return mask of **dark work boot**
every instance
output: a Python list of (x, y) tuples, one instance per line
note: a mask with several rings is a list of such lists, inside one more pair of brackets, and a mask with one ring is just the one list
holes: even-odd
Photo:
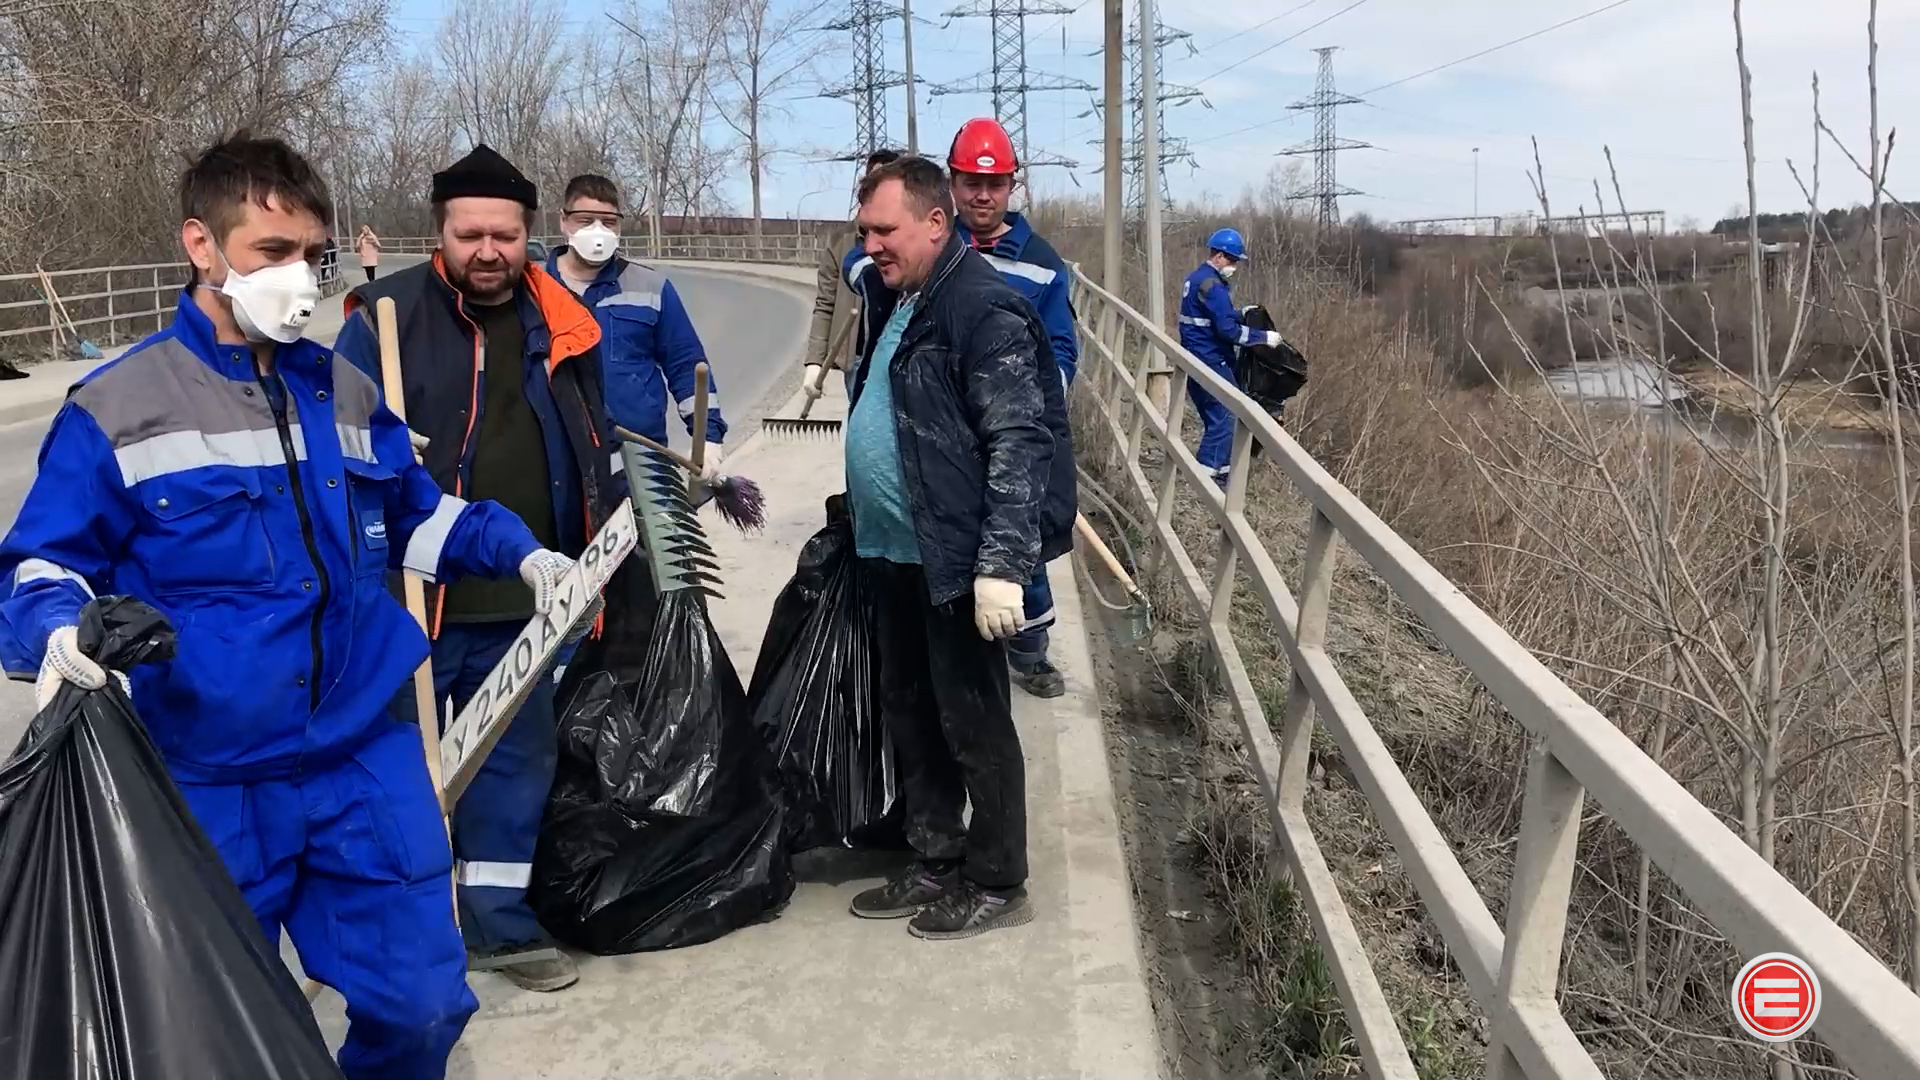
[(993, 891), (971, 882), (964, 882), (915, 916), (909, 926), (911, 935), (926, 940), (955, 940), (973, 937), (996, 929), (1025, 925), (1033, 920), (1033, 912), (1024, 887)]
[(1007, 647), (1007, 658), (1012, 682), (1031, 696), (1044, 699), (1061, 697), (1064, 693), (1064, 680), (1059, 671), (1050, 663), (1047, 653), (1048, 641), (1043, 630), (1033, 641), (1027, 641), (1024, 637), (1016, 637)]
[(943, 868), (917, 861), (903, 872), (885, 884), (864, 891), (855, 896), (849, 908), (853, 915), (868, 919), (895, 919), (913, 916), (954, 890), (959, 884), (958, 869), (951, 867)]
[(1012, 681), (1029, 695), (1044, 699), (1057, 698), (1064, 695), (1065, 689), (1063, 675), (1043, 656), (1035, 662), (1028, 663), (1011, 661), (1009, 665)]

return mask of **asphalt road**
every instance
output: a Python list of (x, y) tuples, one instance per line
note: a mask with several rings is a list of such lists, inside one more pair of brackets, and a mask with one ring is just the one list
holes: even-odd
[[(719, 388), (722, 412), (733, 426), (762, 415), (769, 393), (781, 389), (796, 369), (810, 311), (807, 300), (796, 290), (765, 279), (668, 266), (668, 270), (702, 338)], [(34, 476), (39, 449), (49, 418), (0, 426), (0, 520), (9, 530)], [(30, 683), (0, 683), (0, 759), (11, 752), (33, 712)], [(325, 311), (316, 314), (317, 339), (329, 342), (339, 323)], [(670, 423), (673, 444), (683, 449), (689, 441), (682, 425)]]

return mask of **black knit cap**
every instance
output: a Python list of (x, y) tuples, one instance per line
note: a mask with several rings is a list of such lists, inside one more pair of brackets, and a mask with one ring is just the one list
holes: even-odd
[(454, 198), (467, 197), (484, 197), (509, 199), (520, 203), (529, 209), (537, 209), (537, 188), (512, 164), (486, 144), (480, 143), (467, 155), (432, 177), (431, 202), (438, 204)]

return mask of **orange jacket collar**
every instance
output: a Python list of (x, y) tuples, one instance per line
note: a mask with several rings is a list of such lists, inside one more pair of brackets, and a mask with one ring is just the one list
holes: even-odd
[[(550, 339), (548, 369), (550, 373), (564, 360), (583, 355), (599, 343), (601, 331), (591, 312), (571, 291), (536, 264), (529, 262), (522, 281), (546, 325)], [(441, 253), (437, 251), (432, 256), (434, 271), (457, 297), (458, 292), (447, 278)], [(347, 316), (364, 305), (355, 293), (350, 292), (342, 302)]]

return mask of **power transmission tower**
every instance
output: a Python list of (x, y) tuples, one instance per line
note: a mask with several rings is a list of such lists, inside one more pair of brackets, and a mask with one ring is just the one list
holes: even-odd
[(1027, 128), (1027, 96), (1030, 92), (1093, 91), (1092, 85), (1079, 79), (1029, 72), (1026, 61), (1026, 20), (1027, 16), (1068, 15), (1078, 6), (1050, 0), (975, 0), (945, 13), (946, 18), (990, 18), (993, 46), (991, 73), (932, 89), (934, 95), (977, 93), (991, 95), (993, 115), (1007, 131), (1022, 166), (1051, 165), (1074, 167), (1077, 163), (1057, 155), (1035, 154), (1030, 149)]
[(1370, 144), (1338, 137), (1336, 133), (1336, 113), (1338, 106), (1361, 103), (1361, 99), (1336, 91), (1332, 60), (1336, 47), (1314, 49), (1319, 58), (1316, 86), (1312, 97), (1288, 106), (1292, 110), (1313, 109), (1315, 122), (1315, 133), (1312, 141), (1281, 151), (1285, 155), (1313, 154), (1315, 175), (1312, 191), (1295, 197), (1315, 200), (1317, 226), (1324, 229), (1337, 225), (1340, 219), (1338, 197), (1364, 195), (1359, 190), (1340, 186), (1336, 177), (1337, 153), (1342, 150), (1370, 148)]
[(886, 67), (884, 27), (889, 20), (903, 17), (902, 9), (886, 0), (851, 0), (845, 18), (822, 29), (833, 31), (851, 31), (853, 42), (853, 75), (847, 80), (822, 92), (822, 96), (850, 100), (855, 112), (855, 138), (853, 148), (839, 160), (860, 160), (873, 151), (887, 147), (888, 140), (885, 96), (887, 90), (908, 84), (906, 75)]
[[(1140, 27), (1136, 19), (1124, 40), (1123, 61), (1126, 77), (1127, 134), (1123, 143), (1122, 160), (1125, 218), (1129, 227), (1136, 227), (1145, 219), (1146, 187), (1143, 165), (1146, 154), (1146, 115)], [(1169, 162), (1183, 161), (1198, 167), (1186, 139), (1166, 135), (1167, 109), (1197, 101), (1210, 108), (1202, 92), (1193, 86), (1157, 81), (1158, 184), (1163, 214), (1172, 209), (1164, 173)], [(1156, 11), (1155, 55), (1161, 55), (1169, 44), (1190, 43), (1191, 33), (1160, 24)], [(1103, 105), (1097, 103), (1088, 115), (1101, 113)]]

